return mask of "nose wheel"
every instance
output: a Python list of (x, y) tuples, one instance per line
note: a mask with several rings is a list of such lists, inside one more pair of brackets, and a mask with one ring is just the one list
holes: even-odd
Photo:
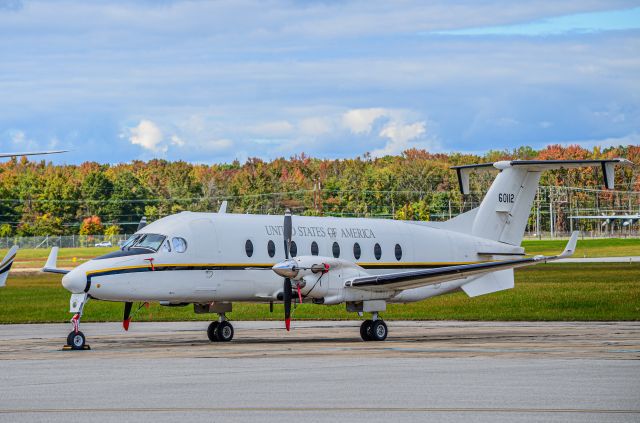
[(78, 332), (72, 331), (67, 335), (67, 345), (71, 347), (71, 349), (78, 350), (83, 350), (86, 344), (86, 339), (83, 333), (79, 331)]

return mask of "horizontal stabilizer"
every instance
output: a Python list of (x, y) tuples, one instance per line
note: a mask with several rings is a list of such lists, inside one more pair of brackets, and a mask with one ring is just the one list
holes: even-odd
[(10, 270), (17, 254), (18, 246), (14, 245), (7, 253), (0, 264), (0, 287), (4, 287)]
[(524, 160), (502, 161), (491, 163), (474, 164), (457, 166), (452, 167), (457, 173), (460, 191), (464, 194), (469, 194), (469, 174), (475, 170), (487, 170), (494, 169), (503, 170), (509, 168), (520, 168), (535, 172), (541, 172), (547, 170), (587, 167), (599, 167), (602, 169), (604, 184), (607, 189), (614, 189), (614, 165), (632, 165), (633, 163), (626, 159), (620, 158), (614, 159), (588, 160)]

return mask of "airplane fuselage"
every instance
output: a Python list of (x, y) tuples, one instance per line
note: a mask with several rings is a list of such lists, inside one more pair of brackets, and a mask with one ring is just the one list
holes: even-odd
[[(282, 217), (275, 215), (250, 215), (184, 212), (157, 220), (136, 233), (160, 235), (155, 240), (158, 249), (125, 249), (89, 261), (77, 267), (64, 277), (63, 285), (72, 292), (85, 292), (97, 299), (117, 301), (149, 301), (173, 304), (240, 301), (257, 302), (277, 301), (282, 291), (282, 278), (270, 270), (273, 265), (285, 259)], [(334, 257), (357, 264), (371, 274), (487, 261), (493, 257), (478, 252), (521, 253), (521, 248), (415, 222), (379, 219), (294, 216), (292, 252), (298, 256)], [(317, 285), (304, 287), (303, 295), (313, 289), (313, 298), (340, 298), (341, 284), (335, 280), (340, 274), (330, 274)], [(423, 288), (420, 299), (450, 291), (460, 286), (455, 281)], [(377, 294), (381, 298), (392, 299), (394, 292)], [(403, 298), (413, 301), (410, 290), (406, 290)]]

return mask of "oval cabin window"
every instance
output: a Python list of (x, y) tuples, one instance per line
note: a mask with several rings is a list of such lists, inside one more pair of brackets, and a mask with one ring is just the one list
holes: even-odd
[(314, 240), (311, 244), (311, 253), (314, 257), (315, 256), (319, 255), (319, 250), (318, 245)]
[(267, 247), (267, 249), (269, 257), (274, 257), (275, 255), (275, 245), (273, 241), (271, 240), (269, 240)]
[(334, 242), (332, 246), (332, 249), (333, 255), (335, 258), (339, 258), (340, 254), (340, 247), (338, 243), (336, 242)]
[(245, 249), (247, 257), (252, 257), (253, 253), (253, 245), (251, 240), (247, 240), (245, 244)]
[(297, 246), (295, 242), (296, 241), (291, 241), (290, 248), (290, 256), (292, 257), (296, 257), (297, 255)]
[(381, 247), (377, 242), (374, 247), (374, 255), (376, 259), (376, 260), (380, 260), (382, 253)]
[(398, 261), (400, 261), (402, 257), (402, 249), (400, 245), (398, 244), (396, 244), (395, 247), (395, 256)]
[(186, 251), (187, 247), (187, 243), (185, 239), (180, 237), (176, 237), (172, 239), (173, 250), (179, 253), (183, 253)]
[(353, 253), (356, 260), (360, 259), (361, 255), (361, 248), (359, 244), (360, 243), (355, 243), (353, 247)]

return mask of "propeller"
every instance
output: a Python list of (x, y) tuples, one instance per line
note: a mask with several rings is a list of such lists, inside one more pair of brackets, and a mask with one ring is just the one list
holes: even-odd
[(283, 234), (284, 236), (285, 261), (275, 264), (271, 269), (277, 274), (284, 278), (283, 289), (283, 298), (285, 314), (285, 326), (288, 332), (290, 330), (291, 310), (293, 292), (291, 279), (294, 278), (296, 281), (296, 288), (299, 301), (302, 305), (303, 299), (301, 288), (301, 284), (298, 275), (301, 270), (309, 270), (313, 273), (319, 273), (326, 274), (329, 270), (329, 265), (325, 263), (319, 264), (314, 264), (309, 267), (298, 266), (300, 264), (291, 258), (290, 249), (292, 242), (292, 235), (293, 231), (292, 224), (292, 217), (290, 211), (286, 210), (284, 218)]
[[(292, 289), (290, 277), (285, 277), (283, 287), (283, 293), (285, 325), (287, 331), (290, 331), (290, 324)], [(286, 210), (284, 218), (284, 239), (285, 259), (289, 261), (292, 233), (292, 219), (290, 211)]]
[(131, 302), (125, 302), (124, 314), (123, 321), (123, 327), (125, 331), (128, 331), (129, 325), (131, 320), (130, 316), (133, 303)]

